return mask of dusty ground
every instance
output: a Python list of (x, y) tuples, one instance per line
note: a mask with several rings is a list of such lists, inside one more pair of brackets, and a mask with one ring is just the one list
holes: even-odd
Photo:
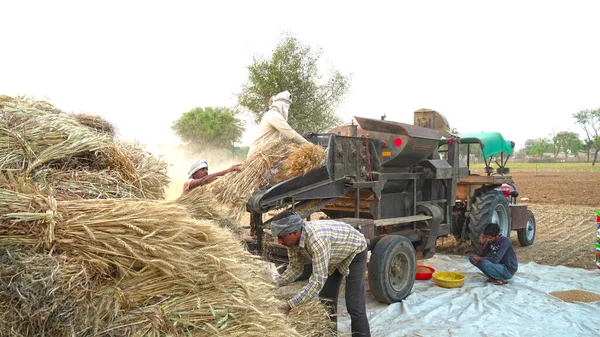
[[(524, 172), (512, 171), (512, 175), (519, 192), (518, 200), (525, 197), (530, 201), (518, 203), (526, 203), (530, 205), (536, 219), (537, 231), (533, 245), (526, 247), (519, 246), (516, 232), (511, 232), (511, 237), (518, 256), (519, 262), (524, 263), (531, 261), (541, 264), (550, 265), (559, 265), (589, 269), (596, 268), (594, 259), (595, 247), (596, 211), (600, 209), (600, 172)], [(468, 254), (463, 247), (456, 247), (456, 243), (453, 238), (438, 240), (438, 252), (444, 252), (458, 254)]]
[[(536, 220), (537, 231), (533, 245), (525, 247), (520, 246), (517, 237), (517, 233), (513, 231), (511, 237), (520, 263), (525, 263), (531, 261), (541, 264), (550, 265), (559, 265), (589, 269), (596, 269), (594, 258), (595, 250), (596, 220), (595, 213), (597, 209), (587, 206), (540, 204), (529, 204)], [(466, 255), (470, 254), (462, 247), (456, 247), (456, 243), (453, 238), (439, 239), (437, 249), (438, 253), (448, 253)]]
[[(596, 268), (594, 258), (595, 251), (596, 211), (600, 209), (600, 172), (511, 172), (519, 193), (518, 200), (523, 197), (530, 198), (527, 202), (534, 213), (536, 219), (537, 231), (533, 245), (526, 247), (520, 246), (517, 239), (517, 233), (513, 231), (511, 237), (520, 262), (524, 263), (529, 261), (549, 265), (560, 265), (590, 269)], [(441, 251), (450, 251), (448, 247), (456, 248), (451, 238), (439, 242)], [(451, 250), (460, 253), (465, 250), (457, 249)]]

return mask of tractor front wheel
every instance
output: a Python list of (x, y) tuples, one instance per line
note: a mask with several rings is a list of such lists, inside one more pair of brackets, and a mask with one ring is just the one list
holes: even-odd
[(413, 287), (416, 274), (416, 255), (414, 247), (411, 241), (405, 237), (398, 235), (387, 235), (380, 239), (372, 250), (368, 268), (368, 278), (370, 290), (375, 298), (379, 301), (388, 304), (401, 301), (409, 295)]
[(517, 230), (518, 240), (521, 246), (528, 246), (533, 244), (535, 236), (536, 230), (536, 225), (535, 218), (532, 211), (528, 210), (527, 212), (526, 225), (524, 229)]
[(469, 228), (472, 244), (476, 251), (479, 244), (479, 238), (488, 223), (494, 223), (498, 224), (500, 228), (500, 232), (503, 236), (510, 237), (511, 227), (511, 215), (508, 200), (500, 191), (493, 190), (483, 193), (476, 197), (471, 207), (469, 218)]

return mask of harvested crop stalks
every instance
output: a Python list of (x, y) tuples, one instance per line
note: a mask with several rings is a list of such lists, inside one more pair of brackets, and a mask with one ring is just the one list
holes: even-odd
[(210, 184), (199, 187), (194, 189), (185, 195), (178, 198), (178, 202), (187, 203), (194, 203), (195, 198), (201, 198), (202, 195), (207, 193), (213, 195), (218, 202), (223, 206), (229, 209), (234, 218), (239, 221), (246, 212), (246, 203), (252, 195), (261, 189), (268, 186), (268, 179), (273, 169), (277, 167), (289, 156), (291, 149), (285, 141), (274, 141), (269, 143), (243, 162), (241, 171), (231, 172)]
[[(31, 178), (34, 184), (40, 183), (39, 189), (51, 192), (47, 187), (54, 187), (72, 198), (129, 197), (152, 199), (164, 199), (166, 186), (169, 182), (166, 163), (154, 157), (138, 144), (114, 141), (112, 127), (107, 121), (95, 116), (68, 114), (54, 108), (50, 103), (2, 96), (0, 100), (0, 170), (13, 172), (26, 178)], [(79, 179), (69, 182), (70, 190), (64, 190), (65, 184), (59, 179), (56, 186), (52, 186), (53, 182), (46, 179), (54, 170), (63, 171), (77, 170), (88, 172), (83, 180)], [(112, 187), (113, 191), (101, 192), (102, 186), (107, 180), (111, 180), (117, 184)]]
[(100, 271), (104, 266), (96, 266), (90, 261), (85, 261), (79, 258), (69, 258), (65, 255), (53, 255), (28, 252), (12, 247), (0, 248), (0, 336), (36, 336), (43, 332), (50, 336), (72, 336), (75, 331), (80, 335), (90, 335), (93, 327), (99, 325), (101, 312), (97, 308), (90, 300), (94, 285), (102, 280), (96, 277), (108, 270)]
[[(293, 319), (277, 311), (282, 302), (276, 298), (272, 282), (258, 263), (258, 259), (244, 249), (241, 242), (230, 231), (220, 228), (214, 222), (191, 219), (185, 208), (172, 204), (131, 200), (91, 200), (57, 201), (51, 198), (0, 190), (0, 247), (19, 246), (26, 251), (41, 254), (62, 254), (79, 258), (96, 266), (93, 278), (102, 282), (92, 282), (84, 308), (96, 308), (93, 321), (84, 321), (82, 330), (97, 331), (99, 336), (148, 335), (189, 335), (261, 336), (266, 334), (276, 336), (305, 336), (294, 329)], [(63, 310), (49, 297), (42, 309), (57, 316)], [(56, 299), (67, 303), (74, 303), (70, 293)], [(36, 335), (46, 331), (44, 327), (33, 324), (32, 328)], [(299, 318), (306, 320), (312, 313), (304, 312)], [(56, 289), (64, 289), (66, 284), (53, 284)], [(0, 329), (8, 329), (4, 322), (0, 322)], [(64, 324), (80, 324), (70, 320)], [(313, 327), (301, 325), (304, 330)], [(73, 317), (82, 318), (78, 312)]]
[(324, 147), (310, 143), (305, 143), (299, 147), (296, 145), (291, 145), (289, 150), (291, 153), (289, 157), (282, 163), (280, 168), (270, 183), (274, 185), (278, 183), (297, 176), (301, 176), (316, 168), (321, 167), (326, 162), (326, 152)]

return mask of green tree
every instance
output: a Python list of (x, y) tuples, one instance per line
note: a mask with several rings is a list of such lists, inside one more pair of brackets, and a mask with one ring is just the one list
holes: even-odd
[(586, 139), (587, 140), (582, 141), (582, 143), (580, 151), (585, 154), (586, 154), (586, 162), (589, 162), (590, 160), (590, 153), (592, 149), (592, 142)]
[(578, 138), (579, 139), (575, 139), (571, 144), (570, 151), (570, 153), (576, 156), (579, 161), (579, 153), (582, 152), (583, 152), (585, 146), (584, 142), (583, 142)]
[(243, 87), (238, 99), (239, 104), (251, 112), (257, 124), (268, 109), (269, 99), (274, 95), (287, 89), (292, 95), (293, 103), (290, 108), (288, 120), (291, 127), (300, 132), (308, 131), (315, 132), (323, 132), (340, 124), (342, 120), (336, 115), (335, 110), (349, 89), (350, 78), (336, 70), (331, 70), (329, 75), (326, 79), (319, 71), (318, 65), (322, 53), (321, 49), (314, 50), (309, 46), (303, 44), (296, 38), (286, 35), (278, 45), (269, 59), (259, 58), (254, 58), (253, 63), (248, 67), (249, 73), (249, 80)]
[(595, 153), (592, 162), (592, 166), (594, 166), (596, 162), (598, 156), (598, 152), (600, 152), (600, 108), (592, 110), (584, 110), (574, 113), (573, 116), (575, 119), (577, 124), (579, 124), (586, 133), (586, 139), (588, 147), (588, 151)]
[[(578, 140), (579, 142), (579, 136), (577, 133), (568, 131), (562, 131), (553, 136), (553, 143), (558, 152), (557, 153), (562, 151), (565, 155), (565, 158), (567, 158), (569, 153), (573, 153), (572, 148)], [(574, 152), (577, 155), (578, 150)]]
[(552, 153), (555, 159), (561, 151), (560, 142), (560, 140), (554, 132), (554, 129), (551, 135), (550, 134), (549, 143), (549, 148), (550, 148)]
[(537, 138), (539, 139), (531, 140), (527, 140), (526, 143), (526, 147), (531, 146), (526, 150), (526, 154), (532, 156), (538, 156), (541, 158), (543, 158), (544, 153), (553, 151), (552, 150), (552, 145), (548, 139), (544, 138)]
[(536, 145), (537, 145), (538, 141), (537, 139), (527, 139), (525, 142), (524, 146), (523, 148), (526, 154)]
[(172, 128), (177, 135), (192, 148), (197, 149), (202, 149), (208, 147), (214, 147), (232, 149), (234, 142), (239, 142), (245, 129), (242, 121), (235, 117), (238, 112), (230, 108), (222, 107), (197, 107), (187, 112), (183, 113), (181, 117), (173, 123)]

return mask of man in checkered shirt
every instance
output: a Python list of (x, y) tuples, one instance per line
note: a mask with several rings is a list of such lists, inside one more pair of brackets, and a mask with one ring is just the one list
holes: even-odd
[[(279, 243), (288, 247), (289, 263), (287, 269), (276, 279), (277, 285), (282, 286), (294, 281), (302, 274), (305, 258), (312, 262), (313, 270), (308, 283), (300, 292), (280, 308), (287, 313), (292, 309), (318, 296), (329, 303), (330, 314), (335, 315), (337, 311), (337, 300), (342, 279), (346, 277), (345, 297), (347, 310), (351, 317), (351, 324), (352, 336), (370, 336), (370, 329), (366, 311), (364, 282), (368, 253), (366, 238), (360, 232), (348, 224), (338, 221), (326, 220), (306, 222), (297, 214), (288, 210), (275, 216), (272, 221), (271, 226), (272, 235), (277, 237)], [(337, 322), (334, 315), (332, 319)]]

